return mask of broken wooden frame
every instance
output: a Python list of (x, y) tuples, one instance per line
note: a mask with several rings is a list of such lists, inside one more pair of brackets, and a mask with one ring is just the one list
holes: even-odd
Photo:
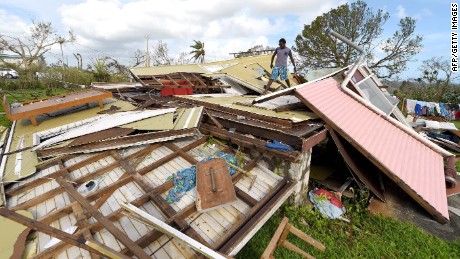
[(210, 89), (214, 89), (229, 88), (230, 86), (221, 84), (221, 81), (211, 79), (206, 77), (202, 77), (199, 73), (175, 72), (177, 73), (164, 74), (162, 75), (137, 75), (136, 78), (138, 78), (141, 84), (145, 87), (153, 89), (174, 88), (183, 88), (204, 89), (208, 90)]
[(207, 110), (206, 114), (209, 119), (203, 121), (205, 122), (215, 124), (215, 120), (222, 126), (228, 129), (234, 128), (239, 132), (245, 134), (249, 134), (266, 139), (277, 140), (293, 147), (297, 150), (303, 150), (305, 151), (310, 149), (302, 149), (306, 141), (306, 138), (316, 133), (315, 131), (321, 129), (324, 123), (304, 123), (288, 128), (284, 128), (272, 123), (268, 123), (260, 120), (247, 118), (243, 119), (238, 119), (240, 115), (226, 113), (212, 110)]
[[(96, 142), (91, 142), (86, 144), (74, 145), (73, 143), (69, 146), (36, 150), (38, 157), (47, 157), (61, 155), (81, 153), (89, 153), (108, 150), (111, 149), (118, 149), (131, 146), (149, 144), (166, 141), (189, 136), (193, 136), (197, 134), (197, 131), (194, 127), (189, 129), (186, 129), (163, 131), (139, 134), (128, 136), (120, 136), (122, 137), (108, 139)], [(105, 132), (101, 132), (97, 135), (103, 135)]]
[(3, 97), (3, 105), (7, 118), (11, 121), (22, 119), (30, 119), (33, 125), (36, 126), (37, 124), (36, 116), (79, 105), (97, 101), (100, 108), (103, 108), (103, 99), (110, 98), (112, 97), (112, 93), (101, 90), (92, 89), (86, 90), (58, 96), (54, 96), (49, 98), (37, 100), (30, 102), (21, 103), (21, 106), (17, 107), (11, 107), (6, 98), (6, 96)]
[[(382, 201), (385, 201), (384, 193), (381, 187), (383, 184), (381, 181), (381, 176), (378, 178), (378, 174), (380, 174), (380, 170), (367, 159), (358, 151), (335, 132), (330, 126), (326, 125), (326, 129), (328, 130), (340, 153), (344, 159), (346, 163), (350, 168), (354, 176), (356, 175), (360, 181), (362, 181), (371, 192)], [(377, 174), (373, 176), (370, 174)]]
[[(121, 235), (120, 240), (117, 231), (112, 224), (124, 216), (121, 209), (104, 216), (98, 210), (114, 191), (127, 184), (133, 182), (146, 193), (131, 201), (134, 206), (139, 207), (151, 200), (165, 216), (165, 223), (174, 226), (179, 230), (203, 244), (217, 250), (235, 254), (249, 239), (248, 232), (253, 233), (262, 226), (259, 222), (265, 222), (293, 191), (294, 184), (283, 180), (275, 186), (259, 201), (255, 199), (243, 190), (237, 187), (235, 188), (238, 198), (251, 207), (247, 213), (236, 221), (228, 231), (211, 244), (207, 243), (195, 229), (190, 226), (185, 219), (197, 211), (193, 203), (177, 212), (160, 195), (173, 187), (173, 181), (169, 180), (158, 186), (153, 186), (144, 175), (150, 172), (169, 161), (181, 157), (192, 164), (199, 162), (186, 152), (201, 145), (207, 141), (204, 137), (184, 147), (178, 147), (171, 142), (150, 145), (123, 158), (117, 151), (110, 151), (102, 152), (70, 166), (63, 166), (66, 160), (75, 156), (64, 156), (51, 162), (47, 165), (42, 163), (41, 168), (54, 165), (60, 165), (60, 169), (47, 175), (14, 188), (10, 188), (5, 195), (9, 197), (25, 193), (42, 184), (50, 182), (55, 178), (61, 186), (9, 208), (13, 211), (26, 209), (53, 198), (55, 195), (66, 192), (76, 200), (70, 204), (53, 211), (38, 219), (37, 222), (47, 225), (70, 213), (74, 213), (78, 217), (79, 231), (72, 236), (77, 239), (82, 236), (88, 239), (98, 231), (105, 229), (116, 234), (116, 238), (127, 246), (120, 253), (129, 256), (145, 257), (141, 250), (164, 234), (156, 230), (151, 231), (136, 241), (128, 240), (127, 236)], [(73, 180), (72, 184), (81, 185), (116, 168), (122, 168), (124, 173), (118, 180), (107, 186), (89, 194), (85, 197), (81, 196), (69, 182), (69, 172), (82, 168), (109, 155), (116, 161), (104, 167)], [(141, 169), (136, 170), (136, 166), (153, 150), (163, 145), (174, 152), (157, 160)], [(75, 244), (64, 241), (42, 251), (35, 258), (46, 258), (55, 256)], [(255, 167), (261, 156), (256, 158), (243, 169), (249, 171)], [(232, 181), (236, 184), (244, 175), (241, 171), (232, 176)], [(88, 221), (92, 216), (98, 221)], [(259, 221), (252, 221), (255, 217)], [(96, 251), (89, 249), (96, 254)]]
[(290, 224), (287, 217), (284, 217), (277, 229), (270, 242), (261, 257), (261, 259), (267, 259), (274, 258), (273, 253), (277, 247), (281, 246), (306, 258), (315, 258), (309, 254), (296, 246), (290, 242), (286, 240), (289, 233), (293, 234), (321, 251), (325, 251), (326, 247), (321, 243), (297, 228)]

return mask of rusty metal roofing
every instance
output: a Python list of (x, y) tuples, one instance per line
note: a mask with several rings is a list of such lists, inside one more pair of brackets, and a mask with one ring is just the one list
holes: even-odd
[(420, 141), (416, 139), (370, 109), (358, 100), (350, 96), (341, 89), (339, 83), (332, 78), (328, 78), (296, 89), (297, 95), (305, 104), (366, 156), (390, 178), (439, 221), (444, 223), (449, 220), (445, 182), (443, 157)]

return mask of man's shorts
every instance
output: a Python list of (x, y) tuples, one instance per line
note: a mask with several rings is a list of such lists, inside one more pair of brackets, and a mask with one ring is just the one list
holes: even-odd
[(270, 80), (276, 81), (278, 79), (278, 75), (279, 76), (281, 80), (287, 80), (288, 78), (287, 71), (287, 67), (285, 66), (274, 66), (272, 72), (271, 77), (270, 75)]

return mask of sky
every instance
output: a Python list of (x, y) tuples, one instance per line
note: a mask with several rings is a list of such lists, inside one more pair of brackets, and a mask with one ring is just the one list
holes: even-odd
[[(205, 42), (206, 62), (233, 58), (232, 52), (244, 51), (255, 45), (276, 46), (280, 38), (284, 37), (287, 41), (287, 46), (293, 46), (295, 37), (302, 31), (305, 24), (309, 24), (318, 16), (346, 2), (345, 0), (251, 0), (170, 0), (166, 1), (136, 0), (0, 0), (0, 34), (12, 36), (20, 36), (26, 31), (32, 20), (51, 22), (60, 34), (65, 35), (70, 29), (77, 35), (77, 42), (63, 46), (64, 56), (69, 65), (76, 65), (75, 53), (80, 53), (85, 64), (98, 57), (109, 56), (128, 66), (133, 64), (135, 51), (139, 49), (146, 50), (146, 35), (150, 35), (150, 48), (160, 39), (167, 44), (171, 56), (178, 58), (181, 52), (190, 52), (194, 39)], [(450, 3), (456, 1), (436, 0), (424, 0), (388, 1), (367, 0), (368, 5), (374, 10), (382, 9), (391, 15), (384, 27), (384, 36), (389, 36), (396, 30), (399, 19), (409, 16), (417, 20), (416, 33), (423, 36), (423, 47), (412, 63), (408, 63), (409, 70), (402, 74), (402, 78), (417, 78), (420, 74), (418, 68), (423, 60), (439, 56), (450, 57)], [(60, 58), (61, 50), (57, 44), (44, 56), (49, 64), (55, 62)]]

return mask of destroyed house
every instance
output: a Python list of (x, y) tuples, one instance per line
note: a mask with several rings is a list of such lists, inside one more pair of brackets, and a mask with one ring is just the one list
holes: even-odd
[[(106, 87), (121, 99), (104, 98), (100, 109), (94, 101), (70, 108), (57, 108), (52, 112), (34, 115), (35, 123), (27, 118), (15, 121), (6, 137), (5, 150), (1, 165), (3, 206), (0, 210), (2, 216), (16, 222), (17, 228), (13, 242), (19, 242), (12, 251), (13, 244), (3, 252), (5, 256), (26, 251), (38, 258), (88, 258), (102, 255), (110, 257), (175, 258), (235, 256), (285, 201), (300, 205), (306, 200), (315, 149), (323, 140), (333, 143), (347, 165), (354, 180), (367, 188), (379, 199), (385, 200), (384, 181), (393, 181), (439, 222), (448, 222), (444, 165), (451, 157), (449, 153), (418, 136), (407, 124), (397, 106), (397, 101), (380, 90), (380, 82), (366, 66), (317, 73), (306, 83), (282, 90), (282, 85), (273, 84), (274, 92), (263, 96), (254, 95), (261, 92), (267, 78), (269, 55), (211, 63), (131, 69), (141, 85), (113, 86), (94, 83), (96, 90)], [(26, 238), (19, 238), (24, 229), (37, 231)], [(152, 96), (153, 89), (164, 95), (169, 97)], [(175, 93), (169, 89), (190, 89)], [(132, 89), (141, 90), (142, 94), (134, 94)]]

